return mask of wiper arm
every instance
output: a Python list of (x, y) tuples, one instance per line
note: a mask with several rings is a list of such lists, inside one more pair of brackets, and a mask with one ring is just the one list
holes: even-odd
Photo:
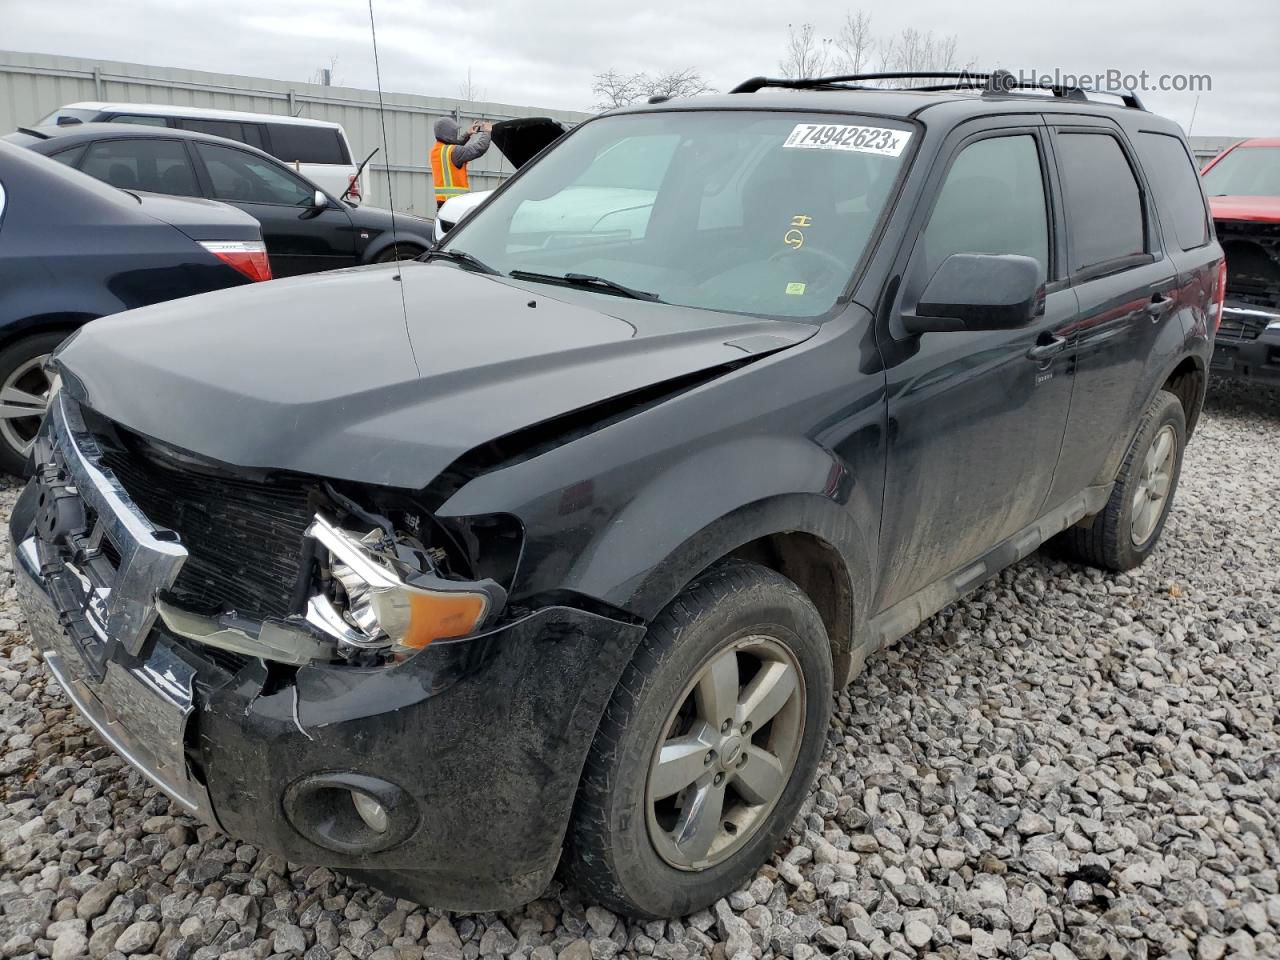
[(466, 251), (452, 248), (448, 249), (438, 249), (429, 251), (420, 258), (424, 262), (439, 258), (449, 260), (472, 268), (482, 273), (490, 275), (501, 275), (500, 271), (490, 266)]
[(657, 294), (633, 288), (603, 277), (579, 273), (568, 273), (561, 275), (546, 274), (522, 270), (514, 270), (509, 274), (512, 278), (538, 282), (553, 283), (576, 287), (591, 288), (610, 291), (629, 298), (653, 302), (663, 302)]

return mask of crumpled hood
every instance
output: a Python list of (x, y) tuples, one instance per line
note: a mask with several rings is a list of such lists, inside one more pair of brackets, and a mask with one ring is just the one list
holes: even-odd
[(68, 390), (102, 414), (139, 433), (230, 465), (293, 471), (420, 490), (466, 451), (508, 433), (637, 389), (800, 342), (817, 330), (810, 324), (758, 320), (496, 279), (447, 265), (412, 262), (396, 265), (359, 268), (240, 287), (106, 317), (88, 324), (58, 355)]

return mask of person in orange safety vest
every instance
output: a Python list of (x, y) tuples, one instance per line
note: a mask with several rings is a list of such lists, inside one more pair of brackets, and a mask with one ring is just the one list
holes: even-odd
[(452, 197), (468, 192), (469, 184), (466, 165), (484, 154), (490, 146), (492, 123), (477, 121), (463, 134), (456, 121), (451, 118), (441, 118), (434, 126), (436, 141), (430, 155), (434, 190), (438, 207)]

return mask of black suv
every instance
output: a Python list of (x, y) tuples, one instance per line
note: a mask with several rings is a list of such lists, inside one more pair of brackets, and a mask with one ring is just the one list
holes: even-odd
[(1030, 92), (965, 76), (927, 90), (862, 89), (857, 78), (747, 82), (730, 94), (622, 110), (587, 121), (526, 167), (424, 260), (220, 293), (94, 322), (55, 357), (62, 385), (37, 447), (37, 472), (12, 514), (13, 565), (33, 632), (53, 673), (91, 724), (184, 810), (295, 862), (330, 864), (408, 897), (455, 909), (501, 908), (537, 896), (559, 864), (587, 896), (639, 917), (687, 913), (735, 890), (774, 850), (799, 811), (827, 742), (832, 693), (856, 678), (867, 657), (1043, 543), (1111, 571), (1135, 567), (1157, 546), (1199, 410), (1221, 301), (1221, 254), (1183, 135), (1130, 97), (1105, 105), (1070, 87)]

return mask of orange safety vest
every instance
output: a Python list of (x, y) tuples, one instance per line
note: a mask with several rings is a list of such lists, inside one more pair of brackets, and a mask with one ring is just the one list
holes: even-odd
[(437, 205), (452, 197), (468, 192), (469, 188), (468, 176), (465, 166), (456, 166), (453, 162), (452, 158), (455, 145), (436, 142), (430, 154), (433, 180)]

